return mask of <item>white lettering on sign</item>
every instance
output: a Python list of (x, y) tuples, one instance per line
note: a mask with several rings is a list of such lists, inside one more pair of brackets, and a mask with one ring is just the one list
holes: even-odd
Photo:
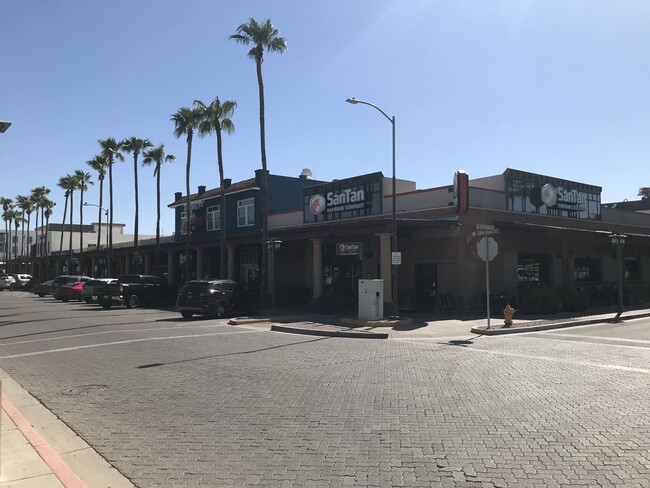
[(327, 199), (327, 208), (328, 212), (338, 212), (363, 208), (365, 204), (365, 193), (363, 189), (358, 190), (346, 189), (337, 193), (333, 192), (328, 192), (326, 197)]

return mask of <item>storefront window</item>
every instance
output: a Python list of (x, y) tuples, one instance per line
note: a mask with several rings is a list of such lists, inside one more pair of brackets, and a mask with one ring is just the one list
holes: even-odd
[(548, 255), (536, 254), (519, 254), (518, 258), (517, 275), (519, 288), (531, 288), (538, 287), (549, 282), (549, 259)]
[(574, 261), (574, 276), (576, 282), (592, 282), (601, 281), (601, 263), (598, 259), (587, 257), (576, 257)]
[(629, 257), (625, 259), (625, 279), (631, 281), (641, 281), (642, 279), (641, 267), (639, 259), (636, 257)]

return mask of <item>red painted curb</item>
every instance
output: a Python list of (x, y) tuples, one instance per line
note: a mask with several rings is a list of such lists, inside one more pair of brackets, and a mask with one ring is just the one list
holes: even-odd
[(65, 488), (87, 488), (83, 483), (60, 457), (36, 431), (25, 418), (3, 394), (1, 400), (2, 408), (14, 423), (18, 429), (49, 467)]

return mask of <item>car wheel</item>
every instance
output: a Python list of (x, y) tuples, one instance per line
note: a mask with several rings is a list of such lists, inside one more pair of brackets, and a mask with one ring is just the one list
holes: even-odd
[(126, 307), (130, 309), (137, 308), (139, 304), (139, 299), (137, 295), (129, 295), (125, 303), (126, 303)]
[(226, 310), (225, 305), (223, 302), (218, 302), (215, 307), (215, 313), (216, 317), (220, 319), (225, 317)]
[(43, 297), (46, 295), (42, 293), (39, 293), (38, 296), (42, 298)]
[(193, 312), (187, 311), (182, 311), (181, 313), (182, 317), (186, 319), (190, 319), (193, 315)]
[(111, 309), (112, 304), (109, 302), (104, 301), (103, 303), (102, 301), (102, 308), (105, 309)]
[(85, 303), (90, 304), (93, 302), (92, 298), (91, 298), (88, 297), (84, 299)]
[(16, 285), (15, 284), (11, 284), (9, 287), (10, 292), (11, 291), (15, 291), (16, 287)]

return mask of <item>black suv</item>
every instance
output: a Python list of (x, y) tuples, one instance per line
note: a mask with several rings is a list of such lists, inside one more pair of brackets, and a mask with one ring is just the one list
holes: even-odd
[(191, 318), (193, 314), (211, 315), (221, 319), (227, 314), (239, 313), (253, 315), (257, 312), (257, 297), (231, 280), (194, 280), (186, 283), (178, 293), (176, 308), (183, 318)]

